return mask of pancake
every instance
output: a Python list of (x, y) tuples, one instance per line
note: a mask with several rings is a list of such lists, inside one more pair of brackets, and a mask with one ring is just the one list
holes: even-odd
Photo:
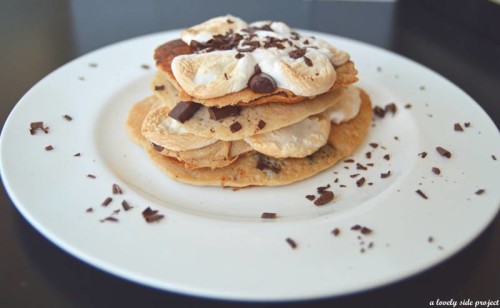
[(162, 155), (142, 136), (141, 131), (142, 123), (151, 108), (155, 103), (153, 98), (148, 98), (136, 104), (130, 112), (127, 122), (127, 128), (131, 139), (145, 148), (149, 156), (161, 170), (173, 179), (186, 183), (196, 185), (239, 187), (254, 186), (278, 186), (293, 183), (313, 176), (329, 168), (342, 159), (350, 155), (363, 143), (372, 119), (372, 112), (370, 98), (365, 92), (361, 91), (362, 104), (358, 115), (350, 121), (339, 124), (332, 124), (329, 137), (328, 143), (313, 154), (305, 158), (295, 158), (277, 159), (271, 158), (253, 151), (244, 153), (232, 163), (226, 167), (215, 169), (208, 168), (186, 169), (185, 163), (175, 158)]
[[(296, 95), (287, 89), (277, 88), (271, 93), (256, 93), (247, 88), (237, 92), (228, 94), (220, 97), (205, 99), (198, 98), (188, 95), (176, 80), (173, 73), (171, 66), (173, 60), (176, 56), (190, 54), (192, 53), (190, 47), (182, 41), (178, 39), (166, 43), (156, 48), (154, 54), (157, 68), (164, 73), (166, 78), (176, 87), (179, 92), (179, 98), (184, 101), (193, 101), (209, 107), (215, 106), (220, 107), (231, 105), (251, 106), (273, 102), (289, 104), (301, 102), (308, 97)], [(357, 71), (352, 61), (348, 61), (335, 69), (337, 75), (335, 83), (329, 91), (332, 91), (340, 87), (349, 85), (357, 81)]]

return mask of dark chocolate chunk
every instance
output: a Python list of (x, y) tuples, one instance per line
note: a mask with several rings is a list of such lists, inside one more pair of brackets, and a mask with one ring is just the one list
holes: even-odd
[(122, 194), (122, 189), (117, 184), (113, 184), (112, 187), (112, 193), (115, 194)]
[(259, 120), (258, 125), (257, 125), (259, 129), (263, 129), (266, 125), (266, 122), (262, 120)]
[(220, 107), (222, 108), (213, 107), (209, 108), (209, 111), (210, 119), (215, 120), (217, 120), (231, 116), (236, 116), (240, 114), (241, 108), (241, 107), (234, 105), (228, 105), (230, 106)]
[(340, 233), (340, 229), (336, 228), (332, 230), (332, 234), (335, 236), (338, 236)]
[(92, 174), (88, 174), (87, 177), (90, 178), (95, 179), (96, 177), (96, 176)]
[(356, 182), (357, 187), (360, 187), (364, 185), (365, 181), (366, 181), (364, 177), (363, 177), (358, 180)]
[(102, 203), (103, 206), (105, 206), (109, 205), (112, 201), (113, 199), (111, 197), (107, 197)]
[(73, 120), (72, 119), (72, 117), (66, 114), (62, 116), (64, 117), (63, 118), (69, 121)]
[(442, 156), (447, 158), (451, 158), (452, 154), (447, 150), (441, 147), (436, 147), (436, 151)]
[(52, 151), (54, 149), (52, 145), (49, 145), (45, 147), (45, 150), (48, 151)]
[(163, 91), (165, 88), (165, 86), (163, 85), (155, 85), (154, 88), (155, 91)]
[(264, 212), (261, 214), (261, 218), (264, 219), (273, 219), (277, 218), (277, 214), (276, 213), (268, 212)]
[(288, 55), (293, 59), (297, 59), (302, 57), (305, 56), (306, 50), (306, 48), (297, 48), (297, 49), (290, 51)]
[(422, 152), (418, 154), (421, 158), (425, 158), (427, 155), (427, 153), (426, 152)]
[(437, 175), (439, 175), (441, 173), (440, 169), (436, 167), (432, 167), (432, 172)]
[(182, 123), (183, 123), (191, 118), (194, 114), (201, 106), (200, 104), (194, 102), (186, 101), (181, 101), (170, 111), (168, 115), (172, 118)]
[(461, 132), (463, 132), (464, 131), (462, 127), (459, 123), (455, 123), (454, 126), (454, 131)]
[(234, 121), (234, 123), (230, 125), (230, 128), (229, 126), (231, 132), (234, 133), (240, 130), (241, 130), (242, 126), (237, 120), (235, 123)]
[(428, 198), (420, 189), (415, 191), (415, 192), (423, 198), (425, 199), (429, 199)]
[(292, 249), (296, 249), (297, 248), (297, 244), (294, 240), (290, 238), (286, 238), (286, 242), (290, 245)]
[(307, 199), (311, 201), (315, 200), (315, 196), (313, 195), (307, 195), (305, 196), (306, 198)]
[(359, 225), (355, 225), (351, 227), (351, 231), (352, 230), (356, 231), (361, 229), (362, 227)]
[(333, 192), (329, 191), (323, 191), (318, 198), (314, 201), (314, 205), (318, 206), (322, 206), (328, 203), (334, 199), (334, 195)]
[(391, 175), (391, 171), (389, 171), (385, 173), (381, 173), (381, 178), (387, 178)]
[(133, 208), (126, 200), (123, 200), (121, 204), (123, 209), (126, 211), (127, 211)]
[(154, 143), (152, 143), (153, 148), (157, 151), (159, 152), (163, 151), (164, 147), (161, 146)]
[(261, 73), (254, 74), (250, 79), (248, 83), (249, 88), (254, 92), (257, 93), (270, 93), (274, 91), (276, 89), (277, 85), (273, 78), (269, 75), (261, 72)]
[(482, 195), (485, 191), (485, 189), (480, 189), (476, 191), (475, 194), (478, 195)]
[(372, 233), (373, 232), (370, 228), (366, 227), (363, 226), (360, 231), (363, 235), (368, 235)]

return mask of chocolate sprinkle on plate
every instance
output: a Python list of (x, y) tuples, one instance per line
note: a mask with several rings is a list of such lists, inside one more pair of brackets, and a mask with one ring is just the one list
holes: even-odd
[(240, 130), (241, 130), (242, 126), (237, 120), (235, 123), (234, 121), (234, 123), (230, 125), (230, 128), (229, 126), (231, 132), (234, 133)]
[(382, 157), (386, 160), (390, 160), (390, 156), (391, 155), (387, 154)]
[(369, 145), (373, 148), (377, 148), (378, 146), (378, 144), (376, 143), (369, 143)]
[(142, 212), (142, 215), (146, 221), (147, 222), (149, 223), (156, 222), (164, 218), (164, 215), (158, 214), (158, 210), (153, 210), (149, 207)]
[(93, 208), (89, 207), (91, 208), (87, 208), (86, 211), (88, 213), (89, 213), (93, 212)]
[(439, 175), (441, 173), (440, 169), (436, 167), (432, 167), (432, 172), (437, 175)]
[(363, 177), (358, 180), (356, 182), (357, 187), (360, 187), (364, 185), (365, 181), (366, 181), (364, 177)]
[(368, 235), (372, 233), (373, 232), (370, 228), (366, 227), (362, 227), (360, 231), (363, 235)]
[(296, 249), (297, 248), (297, 244), (294, 240), (290, 238), (286, 238), (286, 242), (289, 244), (292, 249)]
[(129, 205), (129, 203), (125, 200), (123, 200), (121, 204), (123, 209), (126, 211), (127, 211), (133, 208), (133, 207)]
[(476, 191), (475, 194), (477, 195), (481, 195), (486, 191), (484, 189), (480, 189)]
[(436, 151), (442, 156), (448, 158), (448, 159), (451, 158), (452, 154), (447, 150), (441, 147), (436, 147)]
[(103, 206), (107, 206), (111, 203), (113, 199), (111, 197), (107, 197), (102, 203)]
[(115, 194), (122, 194), (122, 189), (117, 184), (113, 184), (112, 187), (112, 193)]
[(381, 173), (381, 178), (387, 178), (391, 175), (391, 171), (386, 172), (388, 173)]
[(356, 169), (359, 170), (367, 170), (367, 167), (366, 167), (359, 163), (356, 164)]
[(313, 195), (306, 195), (305, 198), (311, 201), (315, 200), (315, 196)]
[(324, 186), (317, 187), (317, 193), (321, 194), (322, 193), (331, 187), (329, 183), (328, 185)]
[(356, 231), (361, 229), (362, 227), (359, 225), (355, 225), (351, 227), (351, 231), (352, 230)]
[(340, 229), (336, 228), (332, 230), (332, 234), (335, 236), (338, 236), (340, 233)]
[(383, 110), (381, 107), (377, 106), (375, 106), (373, 109), (374, 114), (379, 117), (382, 118), (384, 118), (385, 114), (384, 108)]
[(88, 174), (87, 177), (90, 178), (95, 179), (96, 177), (96, 176), (92, 174)]
[(107, 221), (116, 222), (120, 221), (118, 219), (111, 216), (105, 218), (99, 221), (102, 222), (100, 223)]
[(467, 128), (469, 128), (471, 124), (470, 122), (466, 122), (465, 124), (464, 122), (464, 126)]
[(425, 199), (429, 199), (428, 198), (420, 189), (415, 191), (415, 192), (423, 198)]
[(491, 157), (492, 159), (496, 161), (497, 160), (496, 156), (492, 154)]
[(77, 153), (72, 156), (76, 157), (80, 157), (81, 155), (81, 153)]
[(190, 119), (201, 106), (201, 104), (189, 101), (180, 101), (169, 113), (168, 115), (172, 118), (182, 123)]
[(333, 192), (329, 191), (323, 191), (318, 198), (314, 201), (314, 205), (318, 206), (322, 206), (330, 202), (334, 199), (334, 195)]
[(425, 158), (427, 155), (427, 153), (426, 152), (422, 152), (418, 154), (421, 158)]
[(459, 123), (455, 123), (454, 126), (454, 131), (461, 132), (463, 132), (464, 131), (462, 127)]
[(275, 219), (277, 218), (277, 214), (272, 212), (264, 212), (261, 214), (261, 218), (264, 219)]
[(372, 155), (371, 152), (366, 152), (365, 155), (367, 159), (370, 159)]
[(142, 68), (148, 70), (150, 69), (150, 66), (146, 64), (142, 64), (141, 67)]
[(52, 151), (54, 149), (52, 145), (49, 145), (45, 147), (45, 150), (48, 151)]
[(346, 163), (353, 163), (354, 161), (354, 159), (347, 159), (343, 161)]
[(431, 236), (428, 237), (428, 242), (431, 243), (434, 241), (434, 238)]
[(359, 173), (355, 174), (350, 175), (351, 178), (354, 178), (360, 175)]
[(64, 117), (63, 118), (69, 121), (73, 120), (72, 119), (72, 117), (66, 114), (62, 116)]
[(393, 116), (395, 115), (397, 111), (397, 106), (393, 103), (389, 103), (391, 104), (386, 105), (384, 109), (385, 113), (391, 112), (393, 115)]

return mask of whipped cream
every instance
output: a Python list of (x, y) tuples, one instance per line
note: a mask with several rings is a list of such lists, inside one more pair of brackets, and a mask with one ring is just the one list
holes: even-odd
[[(211, 19), (203, 23), (183, 31), (181, 38), (186, 44), (194, 43), (203, 45), (212, 40), (214, 35), (237, 35), (242, 37), (236, 46), (228, 50), (215, 50), (208, 48), (201, 48), (198, 53), (176, 56), (172, 63), (172, 70), (176, 79), (184, 90), (191, 96), (205, 99), (218, 97), (245, 89), (250, 78), (254, 74), (255, 64), (259, 65), (261, 71), (271, 76), (276, 82), (278, 87), (292, 91), (295, 95), (308, 96), (315, 96), (326, 92), (332, 87), (336, 79), (335, 67), (345, 63), (350, 59), (348, 54), (335, 48), (324, 41), (311, 37), (302, 36), (292, 30), (283, 22), (260, 21), (249, 24), (238, 18), (229, 15)], [(261, 47), (251, 47), (248, 43), (257, 44)]]
[(344, 88), (342, 94), (339, 98), (337, 103), (329, 108), (323, 112), (330, 120), (333, 124), (337, 124), (348, 121), (354, 118), (359, 112), (362, 102), (359, 89), (353, 86)]
[(292, 157), (301, 158), (310, 155), (315, 152), (327, 142), (330, 130), (330, 123), (329, 119), (322, 115), (314, 115), (292, 125), (270, 132), (256, 135), (243, 139), (255, 150), (269, 156), (280, 158)]

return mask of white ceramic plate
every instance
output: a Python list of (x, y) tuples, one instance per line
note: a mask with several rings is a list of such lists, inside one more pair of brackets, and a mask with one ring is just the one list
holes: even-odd
[[(128, 111), (134, 103), (148, 95), (154, 64), (151, 56), (155, 46), (179, 36), (178, 30), (133, 39), (92, 52), (56, 70), (33, 87), (16, 106), (5, 125), (1, 138), (1, 166), (4, 183), (15, 205), (31, 224), (49, 239), (71, 254), (105, 271), (136, 282), (165, 290), (216, 298), (252, 300), (294, 300), (339, 295), (387, 284), (429, 268), (452, 255), (472, 241), (497, 214), (500, 198), (497, 177), (500, 172), (500, 163), (490, 155), (500, 156), (499, 132), (484, 111), (466, 94), (444, 78), (416, 63), (379, 48), (331, 35), (305, 32), (327, 40), (350, 53), (359, 71), (360, 84), (371, 96), (374, 105), (384, 106), (394, 101), (398, 108), (397, 115), (375, 120), (366, 142), (353, 157), (357, 162), (375, 164), (366, 171), (356, 170), (354, 163), (342, 163), (308, 180), (284, 187), (233, 190), (210, 187), (197, 187), (175, 182), (159, 171), (150, 161), (143, 150), (128, 139), (124, 127)], [(330, 184), (336, 196), (334, 202), (317, 208), (304, 196), (316, 193), (316, 187)], [(166, 216), (159, 223), (146, 223), (140, 214), (148, 205)], [(114, 215), (120, 222), (99, 222), (121, 206), (121, 200), (127, 200), (134, 208)], [(50, 129), (48, 134), (29, 135), (29, 123), (42, 120)], [(356, 224), (373, 229), (373, 234), (365, 235), (349, 229)], [(277, 212), (280, 218), (266, 222), (260, 218), (262, 212)], [(434, 150), (438, 145), (453, 153), (450, 159), (443, 158)], [(111, 195), (112, 183), (120, 184), (124, 195)], [(453, 125), (471, 122), (463, 132), (454, 132)], [(109, 195), (115, 200), (107, 207), (99, 205)], [(285, 238), (292, 238), (299, 246), (292, 250)], [(367, 181), (361, 188), (355, 184), (362, 175)], [(427, 201), (414, 192), (419, 189), (428, 196)], [(380, 174), (391, 170), (391, 176), (382, 180)], [(436, 166), (442, 171), (439, 176), (430, 171)], [(330, 231), (339, 228), (341, 232), (336, 238)], [(65, 113), (74, 118), (71, 122), (62, 118)], [(429, 154), (423, 159), (416, 154), (424, 151)], [(44, 151), (47, 145), (53, 145), (54, 151)], [(481, 196), (474, 193), (480, 189), (486, 190)], [(370, 160), (365, 155), (367, 151), (373, 152)], [(382, 159), (385, 154), (390, 154), (390, 160)], [(368, 143), (380, 145), (374, 150)], [(86, 174), (95, 174), (95, 179), (88, 178)]]

